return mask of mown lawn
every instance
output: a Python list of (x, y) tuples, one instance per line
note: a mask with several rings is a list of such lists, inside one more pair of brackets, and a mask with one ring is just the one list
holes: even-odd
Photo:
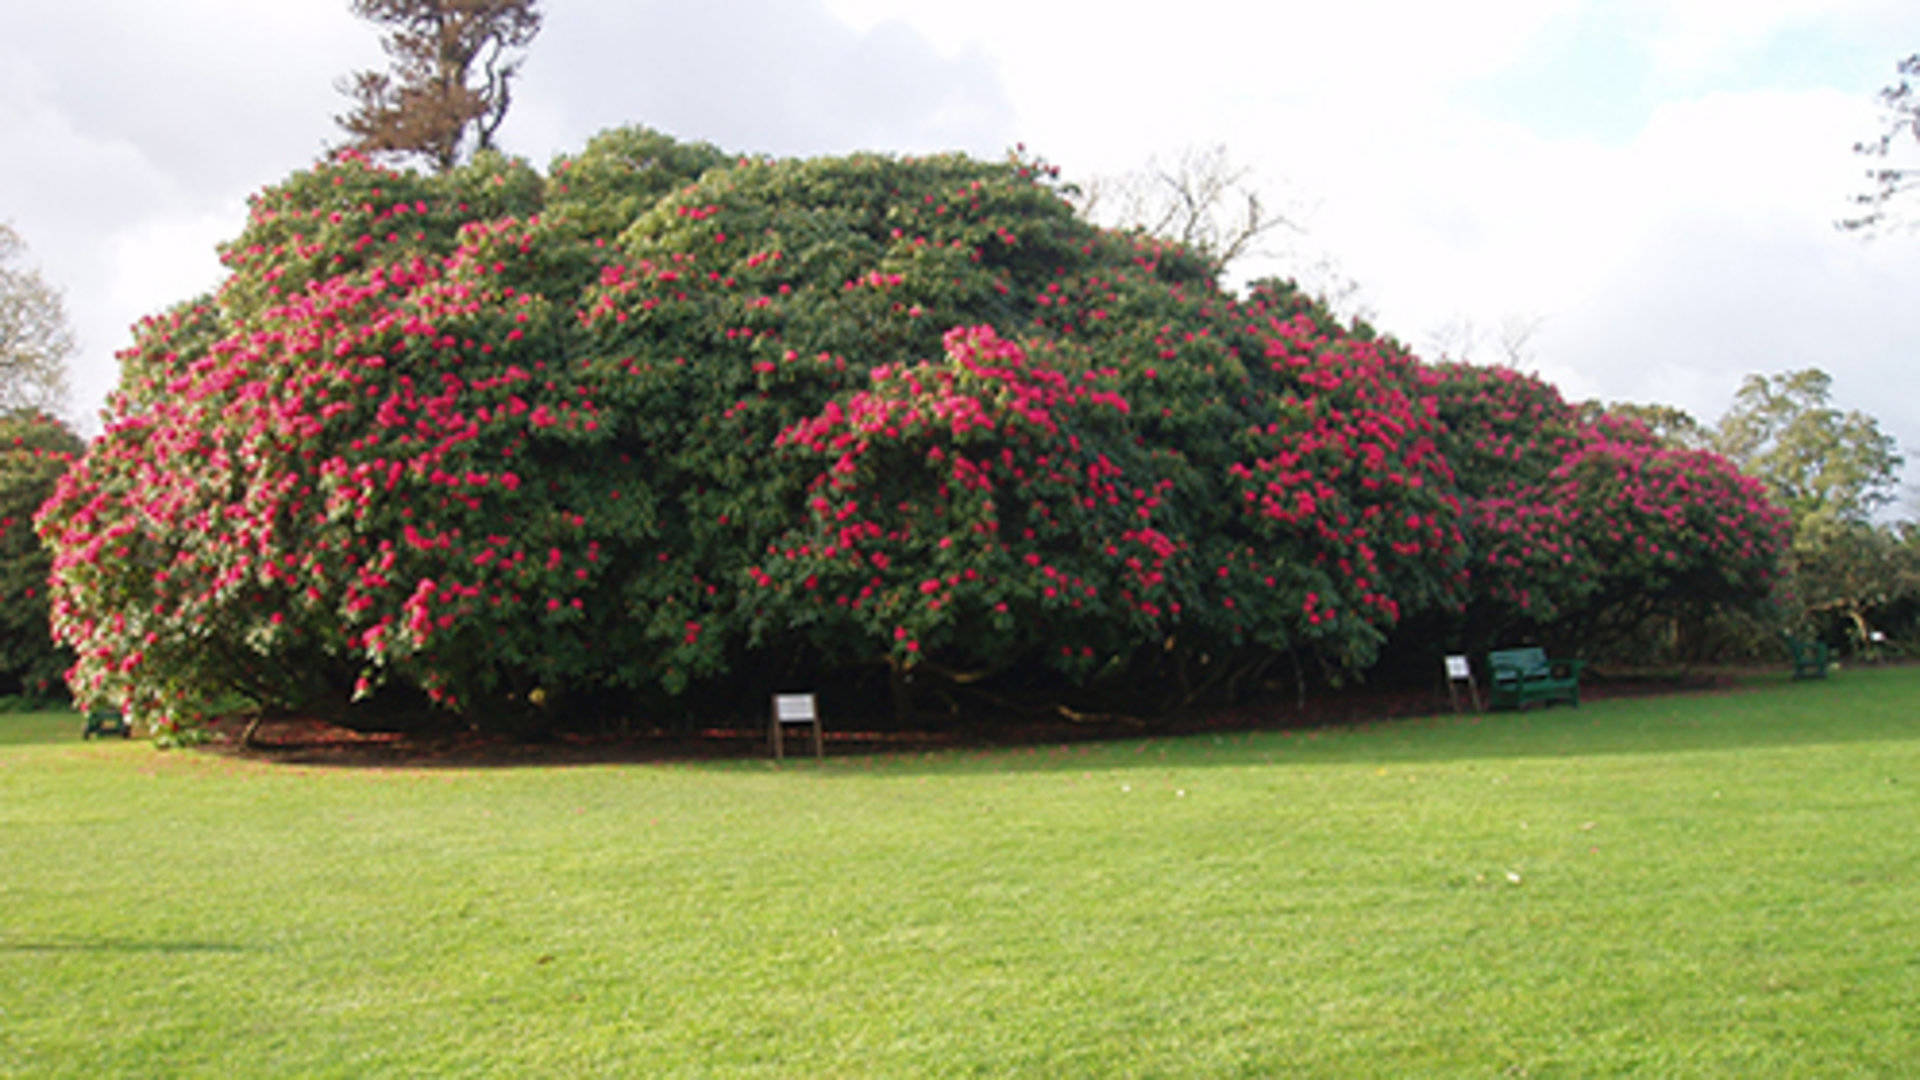
[(1600, 703), (1486, 718), (1445, 717), (1351, 729), (810, 762), (498, 769), (334, 770), (267, 765), (116, 740), (81, 744), (74, 716), (0, 717), (0, 1076), (1495, 1076), (1910, 1076), (1920, 1072), (1920, 667), (1844, 671), (1825, 684), (1766, 679), (1741, 692)]

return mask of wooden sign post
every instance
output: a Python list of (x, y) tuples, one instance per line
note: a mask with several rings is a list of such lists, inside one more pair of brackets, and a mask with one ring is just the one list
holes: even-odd
[(774, 757), (778, 760), (784, 758), (783, 729), (788, 724), (810, 724), (816, 758), (823, 758), (822, 727), (815, 696), (811, 694), (784, 694), (774, 696), (772, 701), (771, 740)]
[(1483, 711), (1468, 657), (1464, 655), (1447, 655), (1445, 659), (1445, 668), (1450, 701), (1455, 712), (1460, 711), (1458, 688), (1460, 682), (1466, 683), (1475, 712)]

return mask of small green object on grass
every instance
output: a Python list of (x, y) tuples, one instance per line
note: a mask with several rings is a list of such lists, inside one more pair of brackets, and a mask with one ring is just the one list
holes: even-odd
[(1523, 709), (1531, 702), (1565, 701), (1576, 707), (1580, 704), (1578, 680), (1584, 661), (1550, 659), (1539, 646), (1494, 651), (1489, 654), (1492, 707)]
[(120, 710), (111, 708), (102, 707), (93, 709), (87, 715), (82, 739), (91, 739), (97, 736), (118, 736), (124, 738), (131, 738), (131, 724)]
[(1801, 638), (1792, 634), (1784, 634), (1783, 638), (1790, 654), (1794, 679), (1826, 678), (1831, 666), (1830, 650), (1826, 642)]

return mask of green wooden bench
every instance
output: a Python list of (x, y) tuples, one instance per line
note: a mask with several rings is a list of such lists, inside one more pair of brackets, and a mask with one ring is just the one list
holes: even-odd
[(1830, 650), (1825, 642), (1800, 638), (1786, 633), (1783, 637), (1789, 652), (1793, 671), (1792, 677), (1796, 680), (1811, 678), (1826, 678), (1830, 667)]
[(93, 709), (87, 714), (83, 740), (95, 737), (116, 735), (123, 738), (130, 738), (132, 732), (131, 725), (120, 710), (102, 707)]
[(1492, 707), (1523, 709), (1529, 703), (1563, 700), (1577, 707), (1579, 703), (1578, 680), (1584, 661), (1550, 659), (1539, 646), (1494, 651), (1488, 654)]

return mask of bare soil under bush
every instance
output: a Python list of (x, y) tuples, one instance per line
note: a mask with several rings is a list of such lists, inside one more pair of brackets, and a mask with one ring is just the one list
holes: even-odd
[[(490, 767), (755, 758), (770, 755), (766, 726), (741, 719), (694, 733), (641, 732), (606, 736), (556, 735), (535, 741), (474, 733), (428, 737), (356, 732), (315, 719), (262, 720), (243, 746), (246, 719), (217, 721), (211, 751), (286, 764), (373, 768)], [(1272, 695), (1238, 706), (1146, 720), (1115, 716), (1036, 720), (995, 715), (931, 718), (923, 730), (861, 730), (862, 725), (836, 726), (833, 716), (825, 716), (825, 751), (829, 756), (1054, 743), (1134, 737), (1324, 727), (1448, 712), (1453, 708), (1443, 683), (1424, 689), (1350, 688), (1312, 692), (1303, 701), (1291, 693)], [(1732, 689), (1746, 671), (1716, 669), (1679, 672), (1616, 673), (1595, 677), (1582, 685), (1583, 700)], [(788, 753), (803, 756), (810, 748), (797, 731), (788, 739)], [(1460, 707), (1470, 708), (1463, 686)]]

